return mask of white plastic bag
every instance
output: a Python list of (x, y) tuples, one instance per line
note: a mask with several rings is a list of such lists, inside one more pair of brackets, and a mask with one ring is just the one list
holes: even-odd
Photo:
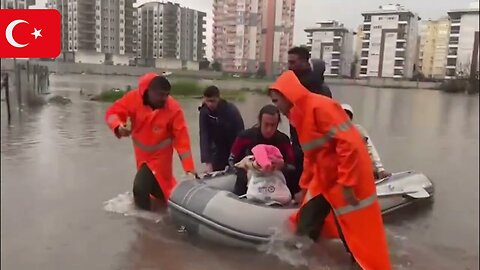
[(248, 183), (246, 195), (247, 199), (269, 203), (277, 202), (283, 205), (287, 204), (292, 201), (291, 194), (286, 184), (285, 177), (281, 171), (276, 170), (270, 173), (264, 173), (256, 172), (252, 173)]

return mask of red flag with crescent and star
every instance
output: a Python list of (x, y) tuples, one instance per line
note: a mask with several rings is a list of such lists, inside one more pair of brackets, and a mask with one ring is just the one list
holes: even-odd
[(0, 9), (0, 58), (55, 58), (61, 53), (61, 16), (57, 9)]

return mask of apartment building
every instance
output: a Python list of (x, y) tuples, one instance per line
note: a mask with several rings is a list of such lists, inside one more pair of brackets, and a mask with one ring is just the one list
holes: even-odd
[(418, 67), (425, 77), (430, 78), (442, 79), (445, 75), (445, 69), (448, 49), (448, 45), (450, 24), (448, 17), (444, 17), (437, 20), (429, 20), (422, 23), (421, 29), (419, 54)]
[(288, 49), (293, 45), (293, 32), (295, 8), (295, 0), (213, 0), (213, 60), (221, 63), (223, 71), (235, 73), (254, 73), (262, 68), (268, 76), (278, 74), (287, 68), (288, 56)]
[(205, 57), (205, 23), (206, 13), (182, 7), (178, 4), (169, 2), (149, 2), (138, 6), (138, 32), (137, 55), (138, 61), (142, 65), (179, 69), (181, 68), (194, 69), (198, 69), (198, 62)]
[(357, 27), (356, 32), (354, 36), (354, 53), (355, 69), (355, 78), (358, 78), (360, 74), (360, 68), (361, 68), (360, 64), (360, 60), (362, 49), (364, 33), (363, 32), (363, 24), (361, 24)]
[(136, 11), (133, 7), (134, 0), (50, 0), (46, 2), (48, 8), (54, 8), (58, 9), (62, 16), (62, 46), (63, 52), (62, 57), (67, 61), (73, 61), (79, 63), (112, 64), (119, 65), (128, 65), (134, 59), (136, 47), (136, 30), (135, 23)]
[(28, 9), (29, 6), (35, 5), (35, 0), (2, 0), (0, 1), (1, 5), (1, 9)]
[(304, 29), (307, 34), (307, 45), (310, 49), (312, 59), (322, 59), (325, 63), (325, 76), (351, 76), (351, 64), (354, 60), (353, 45), (353, 32), (348, 29), (342, 24), (336, 21), (333, 20), (329, 21), (322, 21), (317, 23), (317, 26)]
[(379, 77), (402, 78), (411, 78), (413, 74), (417, 57), (418, 41), (418, 22), (420, 19), (417, 15), (398, 4), (380, 6), (378, 10), (361, 13), (364, 18), (363, 27), (364, 38), (363, 39), (360, 63), (361, 67), (360, 72), (360, 77)]
[(449, 11), (448, 14), (450, 21), (450, 29), (448, 45), (447, 63), (445, 77), (447, 79), (451, 79), (457, 77), (461, 77), (468, 76), (472, 74), (478, 74), (479, 70), (479, 3), (477, 2), (471, 4), (469, 8)]

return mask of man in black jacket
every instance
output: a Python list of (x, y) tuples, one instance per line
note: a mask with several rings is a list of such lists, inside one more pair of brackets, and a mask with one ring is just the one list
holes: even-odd
[[(310, 57), (310, 53), (306, 47), (293, 47), (288, 52), (288, 66), (296, 75), (304, 87), (308, 89), (309, 91), (332, 98), (331, 92), (328, 86), (324, 82), (325, 63), (321, 60), (312, 60), (313, 70), (309, 61)], [(299, 143), (298, 135), (294, 127), (290, 124), (290, 137), (294, 151), (296, 172), (294, 177), (298, 182), (303, 171), (303, 161), (304, 155)], [(297, 185), (294, 192), (300, 191), (300, 189)]]
[(202, 105), (199, 109), (200, 113), (199, 119), (200, 139), (201, 162), (206, 164), (207, 172), (224, 170), (227, 165), (232, 145), (239, 133), (244, 130), (244, 124), (243, 119), (239, 111), (235, 105), (221, 98), (219, 89), (215, 86), (208, 86), (204, 92), (204, 100)]

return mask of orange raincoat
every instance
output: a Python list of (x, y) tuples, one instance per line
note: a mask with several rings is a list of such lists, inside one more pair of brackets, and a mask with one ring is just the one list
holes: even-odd
[[(302, 205), (321, 193), (332, 207), (350, 250), (357, 262), (363, 269), (374, 270), (389, 270), (391, 267), (380, 206), (376, 194), (370, 157), (364, 142), (359, 132), (351, 123), (347, 115), (339, 104), (332, 99), (311, 93), (303, 87), (292, 71), (287, 71), (281, 75), (270, 88), (277, 90), (285, 96), (293, 105), (288, 117), (297, 130), (300, 143), (305, 154), (304, 165), (304, 171), (300, 180), (300, 188), (308, 190)], [(344, 199), (343, 191), (343, 186), (352, 188), (359, 204), (352, 206)]]
[(172, 163), (173, 147), (177, 151), (181, 160), (184, 171), (189, 172), (194, 172), (194, 164), (192, 156), (188, 131), (183, 112), (179, 104), (173, 97), (169, 96), (163, 108), (153, 110), (150, 106), (144, 104), (143, 97), (152, 79), (159, 75), (155, 73), (147, 73), (139, 79), (139, 84), (138, 89), (127, 92), (124, 96), (113, 103), (107, 110), (105, 115), (108, 126), (114, 131), (120, 125), (126, 123), (128, 117), (131, 121), (132, 129), (131, 137), (134, 148), (136, 160), (137, 171), (144, 162), (153, 173), (163, 192), (166, 200), (170, 197), (170, 193), (176, 184), (176, 180), (172, 172)]

